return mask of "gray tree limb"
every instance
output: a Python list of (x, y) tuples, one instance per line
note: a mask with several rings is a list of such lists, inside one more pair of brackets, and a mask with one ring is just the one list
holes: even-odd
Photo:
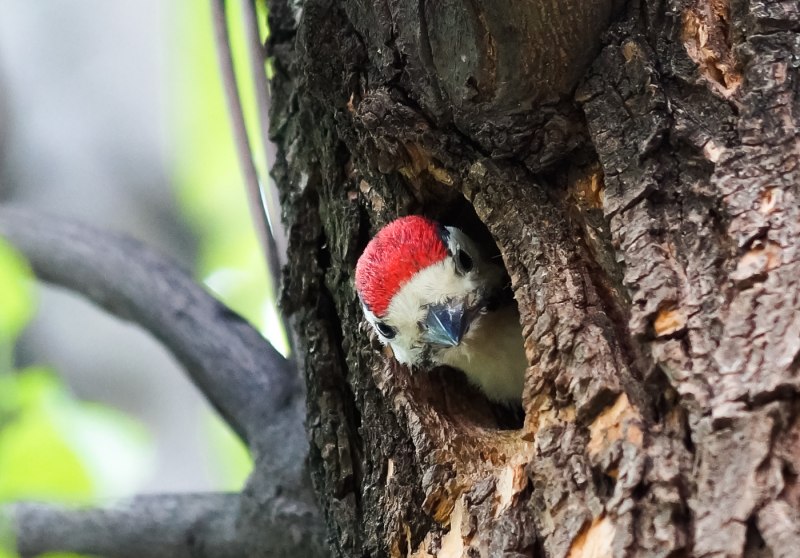
[(76, 291), (116, 316), (135, 322), (149, 331), (175, 355), (204, 394), (249, 445), (255, 460), (255, 469), (241, 495), (152, 496), (135, 498), (107, 508), (77, 510), (44, 504), (22, 503), (5, 508), (14, 516), (20, 554), (27, 556), (50, 550), (88, 552), (111, 557), (201, 556), (210, 558), (255, 555), (271, 557), (304, 556), (311, 558), (327, 556), (324, 525), (304, 466), (308, 446), (303, 427), (305, 408), (300, 382), (292, 366), (251, 326), (216, 300), (172, 262), (133, 239), (60, 218), (0, 205), (0, 236), (4, 236), (24, 254), (40, 279)]
[(119, 502), (109, 507), (85, 509), (40, 503), (21, 503), (10, 506), (7, 510), (15, 527), (18, 551), (23, 558), (35, 556), (45, 552), (62, 551), (99, 555), (108, 558), (185, 558), (202, 556), (209, 558), (237, 558), (243, 556), (244, 545), (237, 532), (236, 521), (240, 497), (235, 494), (181, 494), (142, 496)]
[(139, 324), (167, 347), (185, 368), (191, 378), (222, 416), (249, 445), (258, 445), (255, 440), (287, 406), (299, 391), (299, 380), (294, 369), (253, 327), (214, 298), (173, 262), (130, 237), (99, 230), (87, 225), (18, 208), (0, 206), (0, 233), (19, 249), (30, 262), (37, 276), (43, 280), (79, 293), (116, 316)]

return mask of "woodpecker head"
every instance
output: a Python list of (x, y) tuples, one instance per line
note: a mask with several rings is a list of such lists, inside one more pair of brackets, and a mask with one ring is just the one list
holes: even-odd
[(356, 266), (356, 287), (367, 319), (373, 325), (382, 343), (391, 345), (395, 358), (401, 363), (414, 366), (426, 366), (447, 361), (447, 351), (456, 351), (502, 287), (503, 270), (482, 256), (476, 245), (460, 229), (443, 226), (422, 216), (409, 216), (395, 220), (380, 230), (367, 246)]

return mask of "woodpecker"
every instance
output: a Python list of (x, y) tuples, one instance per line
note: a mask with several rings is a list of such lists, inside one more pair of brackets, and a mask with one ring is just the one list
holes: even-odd
[(458, 228), (445, 226), (421, 216), (406, 216), (393, 221), (380, 230), (368, 245), (356, 264), (355, 283), (365, 316), (384, 345), (389, 344), (397, 361), (413, 368), (428, 369), (438, 365), (447, 365), (460, 370), (493, 401), (512, 405), (520, 403), (526, 365), (518, 310), (512, 300), (502, 304), (506, 276), (503, 270), (483, 255), (476, 244)]

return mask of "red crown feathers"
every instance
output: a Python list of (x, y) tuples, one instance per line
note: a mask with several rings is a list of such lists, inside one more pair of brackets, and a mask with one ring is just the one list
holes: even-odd
[(367, 246), (357, 263), (355, 285), (364, 304), (378, 317), (384, 316), (392, 299), (399, 289), (419, 271), (444, 259), (447, 255), (447, 249), (442, 239), (440, 225), (429, 219), (419, 216), (406, 216), (393, 221), (380, 230)]

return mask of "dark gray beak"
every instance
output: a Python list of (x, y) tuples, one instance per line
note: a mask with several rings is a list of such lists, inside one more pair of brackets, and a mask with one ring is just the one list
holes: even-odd
[(423, 334), (423, 339), (429, 343), (446, 347), (452, 347), (459, 344), (469, 325), (469, 320), (466, 315), (465, 303), (461, 301), (448, 301), (443, 304), (436, 304), (428, 306), (428, 312), (425, 323), (426, 330)]

